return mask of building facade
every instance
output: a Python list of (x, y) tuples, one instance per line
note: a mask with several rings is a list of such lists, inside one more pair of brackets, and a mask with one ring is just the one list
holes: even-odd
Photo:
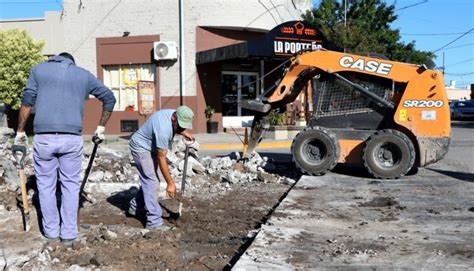
[[(240, 108), (237, 101), (244, 98), (252, 98), (262, 91), (265, 82), (259, 79), (261, 75), (276, 65), (278, 61), (250, 58), (242, 58), (212, 61), (201, 65), (196, 64), (196, 54), (200, 52), (231, 45), (262, 37), (271, 29), (284, 22), (300, 19), (302, 14), (312, 7), (312, 0), (238, 1), (234, 0), (220, 1), (203, 0), (199, 1), (183, 1), (184, 25), (184, 89), (180, 92), (180, 82), (179, 61), (173, 60), (155, 61), (154, 56), (154, 43), (159, 41), (174, 42), (179, 46), (179, 1), (171, 0), (110, 1), (92, 0), (87, 1), (65, 0), (62, 21), (64, 29), (64, 50), (73, 54), (78, 65), (89, 70), (111, 88), (117, 98), (117, 104), (113, 115), (108, 124), (107, 132), (111, 134), (126, 134), (132, 132), (146, 120), (147, 115), (140, 114), (140, 107), (143, 102), (140, 98), (142, 91), (139, 81), (144, 81), (153, 103), (156, 111), (163, 108), (174, 108), (182, 104), (190, 106), (195, 113), (194, 132), (206, 132), (205, 108), (209, 105), (217, 111), (211, 119), (218, 122), (220, 131), (224, 125), (241, 127), (252, 115)], [(92, 133), (99, 120), (101, 110), (100, 103), (92, 97), (86, 105), (84, 133)]]
[(469, 89), (467, 88), (460, 88), (456, 86), (456, 81), (452, 80), (451, 80), (449, 85), (447, 87), (446, 85), (446, 90), (449, 101), (466, 100), (468, 100), (473, 99), (474, 95), (474, 84), (471, 84)]
[(0, 20), (0, 30), (7, 29), (15, 29), (17, 28), (26, 30), (33, 39), (46, 41), (43, 50), (43, 55), (48, 56), (60, 53), (64, 48), (64, 30), (62, 18), (62, 12), (50, 11), (52, 12), (45, 12), (45, 16), (41, 18), (26, 18), (18, 19)]

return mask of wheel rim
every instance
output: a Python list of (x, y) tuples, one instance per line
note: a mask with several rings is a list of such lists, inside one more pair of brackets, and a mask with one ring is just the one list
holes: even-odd
[(306, 159), (308, 163), (317, 164), (321, 164), (327, 156), (327, 148), (325, 144), (321, 141), (316, 139), (311, 139), (306, 141), (303, 145), (303, 150), (305, 161)]
[(382, 144), (377, 148), (376, 149), (374, 153), (375, 159), (374, 159), (381, 167), (386, 168), (390, 168), (395, 167), (400, 164), (400, 163), (402, 159), (402, 152), (399, 146), (395, 144), (390, 142), (387, 142)]

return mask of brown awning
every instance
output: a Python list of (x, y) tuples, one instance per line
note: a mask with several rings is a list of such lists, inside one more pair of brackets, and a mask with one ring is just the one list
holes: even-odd
[(234, 59), (255, 57), (258, 58), (287, 58), (302, 50), (308, 50), (315, 49), (319, 46), (332, 50), (343, 51), (327, 40), (322, 33), (301, 21), (291, 21), (279, 25), (274, 28), (263, 37), (245, 42), (230, 45), (199, 52), (196, 53), (196, 65), (219, 61)]

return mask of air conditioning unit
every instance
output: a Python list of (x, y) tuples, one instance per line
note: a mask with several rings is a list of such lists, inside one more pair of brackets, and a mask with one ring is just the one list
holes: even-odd
[(158, 42), (154, 42), (154, 59), (159, 61), (160, 60), (176, 60), (178, 55), (177, 46), (176, 42), (172, 41), (162, 41)]

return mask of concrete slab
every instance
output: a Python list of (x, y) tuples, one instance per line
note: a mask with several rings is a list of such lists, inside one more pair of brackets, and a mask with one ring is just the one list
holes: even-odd
[(417, 175), (406, 177), (400, 180), (381, 181), (373, 179), (331, 173), (321, 177), (303, 176), (265, 224), (250, 247), (235, 265), (233, 270), (256, 270), (335, 269), (365, 270), (369, 269), (450, 270), (468, 270), (474, 267), (474, 233), (471, 226), (474, 221), (474, 204), (472, 200), (474, 192), (474, 174), (467, 173), (460, 178), (452, 177), (434, 169), (420, 169)]

